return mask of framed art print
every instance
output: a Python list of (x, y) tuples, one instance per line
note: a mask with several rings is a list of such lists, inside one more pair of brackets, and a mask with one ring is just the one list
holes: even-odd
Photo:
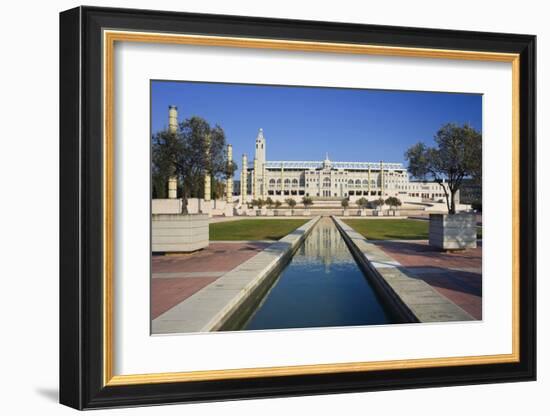
[(117, 9), (81, 7), (60, 14), (61, 289), (60, 402), (78, 409), (530, 380), (535, 380), (535, 36)]

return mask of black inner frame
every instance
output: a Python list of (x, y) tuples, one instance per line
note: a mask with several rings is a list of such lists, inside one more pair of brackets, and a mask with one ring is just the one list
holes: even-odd
[[(536, 236), (535, 55), (536, 36), (305, 21), (106, 8), (79, 7), (60, 13), (60, 403), (79, 409), (188, 402), (351, 392), (534, 380), (536, 376), (536, 295)], [(102, 125), (102, 29), (166, 32), (327, 42), (375, 44), (380, 45), (512, 53), (520, 54), (520, 245), (520, 361), (516, 363), (471, 365), (445, 367), (289, 376), (103, 387), (103, 290), (102, 182), (103, 162)]]

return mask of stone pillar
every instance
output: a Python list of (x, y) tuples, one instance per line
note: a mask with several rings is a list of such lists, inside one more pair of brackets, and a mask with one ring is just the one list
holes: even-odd
[(370, 196), (371, 194), (371, 170), (370, 165), (369, 163), (368, 174), (368, 195), (366, 196)]
[(384, 195), (384, 179), (385, 181), (384, 174), (383, 165), (383, 161), (380, 161), (380, 169), (381, 187), (381, 196), (383, 199)]
[(168, 178), (168, 198), (171, 199), (176, 199), (177, 197), (177, 177), (173, 176)]
[(266, 176), (265, 163), (263, 163), (262, 166), (262, 182), (261, 180), (262, 186), (262, 198), (265, 199), (267, 198), (267, 183)]
[[(178, 120), (177, 122), (178, 117), (178, 113), (176, 105), (169, 105), (169, 131), (172, 135), (177, 133)], [(177, 199), (177, 176), (172, 176), (168, 178), (168, 199)]]
[(284, 168), (282, 162), (281, 164), (281, 169), (280, 173), (281, 177), (281, 196), (284, 196)]
[(257, 199), (259, 196), (258, 182), (259, 172), (259, 164), (257, 159), (255, 157), (254, 162), (253, 178), (252, 189), (252, 194), (253, 199)]
[[(226, 186), (226, 202), (231, 203), (233, 199), (233, 175), (231, 175), (228, 179), (227, 177)], [(230, 143), (227, 147), (227, 155), (228, 165), (232, 165), (232, 146)]]
[(241, 204), (245, 204), (246, 203), (246, 199), (248, 192), (247, 181), (248, 177), (247, 164), (247, 158), (246, 154), (243, 154), (242, 157), (241, 178)]
[[(206, 201), (210, 201), (211, 199), (211, 177), (209, 173), (210, 172), (206, 172), (204, 180), (204, 200)], [(210, 148), (210, 137), (208, 136), (205, 138), (206, 142), (206, 152), (209, 156), (210, 151), (209, 146)]]

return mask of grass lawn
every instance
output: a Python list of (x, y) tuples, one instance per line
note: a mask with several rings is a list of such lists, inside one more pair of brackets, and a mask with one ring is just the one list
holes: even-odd
[[(345, 219), (343, 221), (368, 239), (379, 240), (427, 240), (429, 237), (429, 221), (406, 219)], [(482, 239), (481, 231), (481, 227), (478, 227), (477, 237)]]
[(209, 224), (210, 241), (223, 240), (278, 240), (307, 222), (307, 220), (301, 219), (252, 219), (248, 220), (239, 220)]

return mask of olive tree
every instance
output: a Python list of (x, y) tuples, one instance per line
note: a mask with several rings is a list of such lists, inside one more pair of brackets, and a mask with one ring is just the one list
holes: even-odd
[(175, 132), (164, 130), (155, 133), (152, 137), (152, 167), (153, 185), (155, 189), (155, 194), (161, 197), (166, 194), (163, 190), (169, 177), (175, 175), (178, 179), (178, 186), (181, 190), (184, 211), (186, 213), (187, 199), (191, 197), (201, 197), (204, 193), (204, 177), (209, 174), (214, 180), (227, 179), (233, 175), (237, 167), (235, 163), (227, 160), (225, 132), (219, 125), (212, 127), (205, 119), (195, 116), (181, 122)]
[(306, 209), (310, 206), (313, 205), (313, 201), (311, 197), (307, 196), (304, 196), (302, 199), (302, 203)]
[(385, 201), (385, 203), (391, 207), (395, 208), (394, 209), (398, 207), (402, 204), (400, 199), (396, 197), (388, 197)]
[(287, 198), (285, 201), (290, 208), (291, 208), (291, 212), (293, 212), (293, 210), (296, 205), (296, 201), (292, 198)]
[(444, 193), (449, 214), (456, 214), (455, 197), (465, 178), (470, 178), (479, 183), (481, 182), (482, 168), (482, 134), (467, 124), (460, 126), (451, 122), (442, 126), (434, 136), (435, 146), (429, 147), (421, 142), (410, 147), (405, 153), (405, 157), (409, 164), (408, 170), (411, 175), (422, 180), (432, 179), (442, 187)]

